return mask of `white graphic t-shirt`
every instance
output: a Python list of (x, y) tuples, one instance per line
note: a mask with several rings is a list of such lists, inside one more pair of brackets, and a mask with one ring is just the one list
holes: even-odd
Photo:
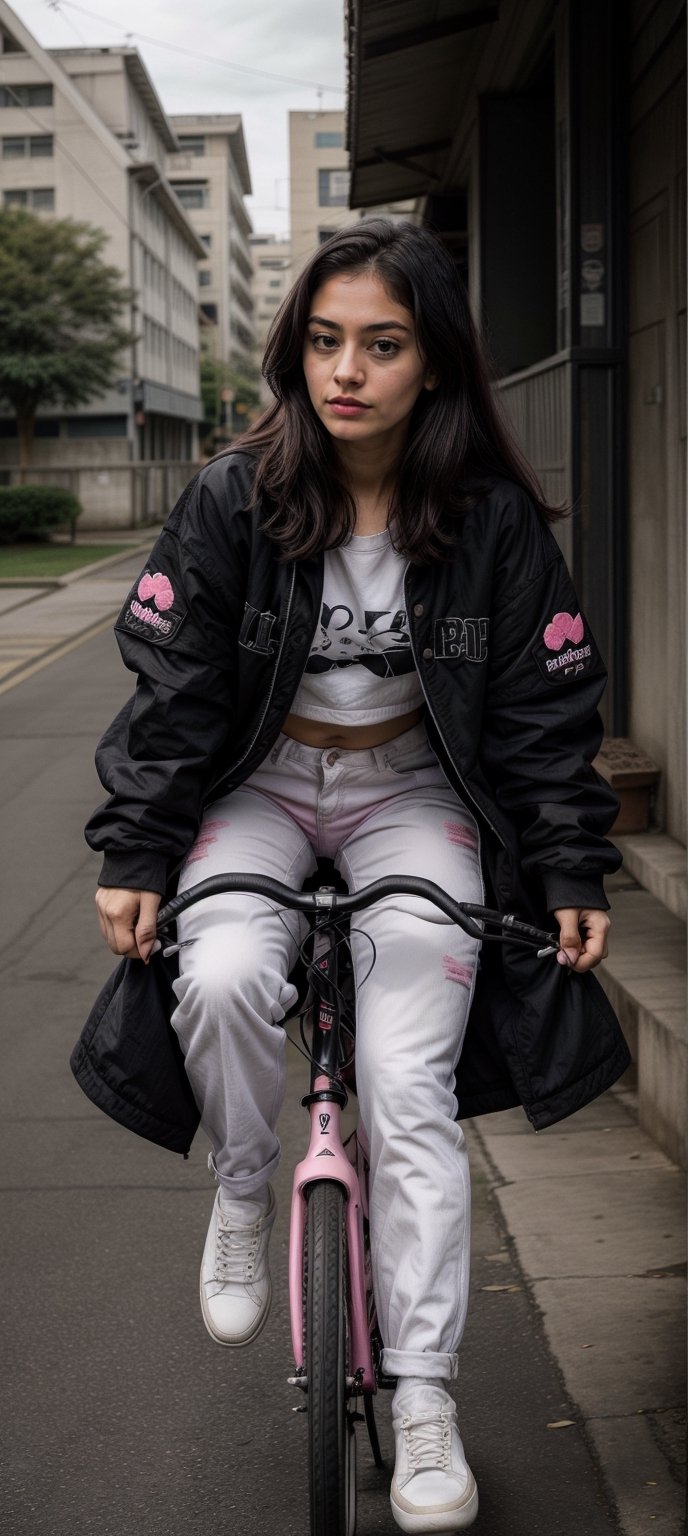
[(411, 649), (403, 586), (406, 561), (393, 547), (388, 530), (375, 535), (353, 536), (345, 546), (325, 552), (323, 597), (320, 620), (302, 680), (290, 710), (295, 714), (320, 721), (356, 725), (386, 720), (413, 710), (424, 701)]

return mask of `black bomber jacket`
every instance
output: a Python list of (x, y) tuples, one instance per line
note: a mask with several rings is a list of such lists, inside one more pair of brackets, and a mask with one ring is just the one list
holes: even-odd
[[(620, 867), (620, 855), (606, 837), (617, 811), (616, 795), (591, 766), (603, 734), (597, 709), (606, 673), (554, 536), (523, 489), (501, 479), (462, 516), (452, 560), (429, 567), (408, 566), (404, 583), (412, 646), (427, 705), (428, 734), (448, 778), (477, 815), (487, 903), (553, 928), (548, 914), (559, 907), (607, 907), (602, 876)], [(136, 691), (99, 742), (96, 765), (110, 798), (91, 816), (86, 833), (90, 846), (104, 854), (100, 883), (173, 894), (173, 877), (195, 839), (204, 807), (248, 779), (276, 740), (301, 678), (320, 616), (323, 557), (291, 563), (281, 560), (250, 505), (254, 460), (236, 451), (207, 465), (185, 488), (115, 624), (124, 662), (137, 676)], [(456, 1081), (461, 1115), (472, 1115), (521, 1103), (535, 1129), (551, 1124), (593, 1099), (619, 1077), (631, 1061), (618, 1022), (594, 974), (579, 975), (512, 945), (484, 944)], [(168, 1022), (174, 999), (169, 981), (162, 1010), (156, 999), (163, 977), (154, 967), (126, 961), (127, 984), (116, 991), (117, 975), (96, 1004), (73, 1057), (74, 1071), (92, 1100), (136, 1131), (184, 1150), (191, 1134), (187, 1123), (189, 1092)], [(162, 1027), (152, 1040), (151, 1019), (159, 1013)]]
[[(485, 837), (494, 896), (508, 903), (530, 896), (536, 907), (607, 907), (602, 875), (619, 867), (620, 854), (604, 837), (616, 815), (617, 797), (591, 766), (603, 734), (597, 708), (607, 677), (577, 600), (559, 545), (526, 494), (511, 482), (501, 481), (463, 517), (452, 562), (407, 568), (405, 586), (413, 652), (427, 703), (428, 731), (446, 774), (477, 815)], [(234, 453), (211, 463), (192, 480), (174, 509), (115, 625), (123, 660), (137, 676), (136, 692), (106, 732), (97, 752), (97, 769), (110, 798), (92, 817), (85, 832), (90, 846), (105, 855), (100, 884), (163, 892), (194, 840), (204, 806), (241, 784), (263, 760), (278, 736), (303, 672), (320, 613), (323, 557), (285, 564), (259, 526), (260, 510), (249, 511), (253, 461), (247, 453)]]

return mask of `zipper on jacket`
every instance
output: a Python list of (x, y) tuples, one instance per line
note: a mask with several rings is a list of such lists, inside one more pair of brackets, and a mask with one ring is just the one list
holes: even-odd
[[(467, 798), (477, 812), (481, 816), (506, 852), (511, 853), (504, 838), (479, 804), (471, 792), (462, 776), (454, 764), (452, 756), (425, 687), (422, 672), (419, 666), (411, 624), (409, 623), (409, 637), (411, 649), (422, 691), (435, 728), (460, 785)], [(407, 578), (411, 564), (407, 564), (404, 575), (404, 591), (407, 602), (407, 612), (409, 611), (408, 596), (406, 589)], [(445, 772), (448, 783), (452, 786), (448, 776)]]
[(295, 582), (296, 568), (294, 563), (292, 569), (291, 580), (281, 638), (271, 681), (262, 715), (251, 740), (249, 744), (239, 759), (221, 777), (210, 789), (204, 803), (204, 809), (212, 803), (212, 797), (218, 798), (216, 792), (241, 766), (250, 755), (262, 731), (271, 704), (286, 638), (292, 605)]

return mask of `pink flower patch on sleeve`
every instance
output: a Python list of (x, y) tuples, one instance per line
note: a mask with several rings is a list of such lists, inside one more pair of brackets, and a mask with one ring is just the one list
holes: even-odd
[(582, 641), (584, 633), (584, 626), (580, 611), (575, 617), (567, 612), (559, 612), (554, 615), (552, 620), (544, 630), (543, 639), (547, 649), (560, 651), (566, 640), (574, 644), (578, 644)]
[(146, 572), (141, 579), (138, 585), (138, 595), (141, 601), (145, 601), (152, 597), (158, 611), (167, 611), (174, 605), (174, 591), (168, 577), (160, 572), (153, 574)]

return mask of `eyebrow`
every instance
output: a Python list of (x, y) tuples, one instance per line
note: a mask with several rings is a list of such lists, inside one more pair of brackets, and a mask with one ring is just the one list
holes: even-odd
[[(369, 332), (394, 329), (409, 333), (409, 328), (398, 322), (391, 321), (383, 321), (374, 323), (361, 328), (362, 332)], [(311, 315), (308, 320), (308, 324), (315, 323), (322, 325), (332, 330), (338, 331), (342, 330), (342, 326), (337, 323), (317, 315)]]

